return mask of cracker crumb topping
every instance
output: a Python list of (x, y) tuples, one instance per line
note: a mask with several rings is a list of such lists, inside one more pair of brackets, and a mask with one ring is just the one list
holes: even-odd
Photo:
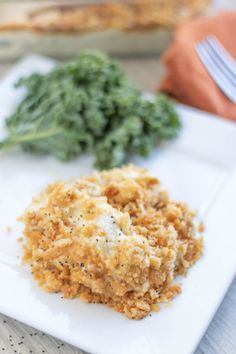
[(203, 252), (203, 241), (200, 233), (203, 229), (196, 224), (195, 212), (189, 210), (186, 204), (172, 201), (157, 178), (152, 176), (144, 169), (130, 165), (123, 168), (100, 172), (96, 172), (90, 176), (73, 181), (56, 183), (47, 187), (38, 197), (33, 199), (32, 205), (27, 209), (22, 219), (25, 223), (24, 236), (24, 260), (30, 263), (32, 274), (44, 290), (51, 292), (62, 292), (65, 299), (79, 297), (84, 301), (91, 303), (103, 303), (123, 313), (129, 318), (140, 319), (144, 317), (151, 311), (159, 311), (161, 302), (170, 302), (181, 290), (181, 285), (173, 282), (177, 275), (185, 275), (190, 267), (200, 258)]

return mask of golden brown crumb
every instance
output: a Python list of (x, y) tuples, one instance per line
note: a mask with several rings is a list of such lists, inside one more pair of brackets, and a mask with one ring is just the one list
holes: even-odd
[(200, 257), (203, 251), (202, 237), (196, 238), (198, 232), (195, 220), (195, 214), (183, 203), (173, 202), (158, 180), (149, 174), (146, 170), (132, 166), (120, 168), (93, 174), (75, 181), (58, 183), (51, 185), (35, 199), (23, 218), (25, 225), (24, 233), (26, 240), (24, 247), (25, 255), (24, 259), (32, 265), (32, 271), (40, 286), (51, 292), (63, 292), (65, 298), (79, 297), (86, 302), (104, 303), (131, 318), (141, 319), (152, 310), (158, 311), (160, 302), (168, 302), (181, 292), (181, 286), (173, 282), (177, 275), (185, 275), (187, 271)]
[(12, 231), (12, 228), (9, 226), (6, 227), (6, 232), (9, 233), (13, 232)]
[(199, 224), (198, 231), (201, 233), (205, 231), (205, 226), (201, 221)]

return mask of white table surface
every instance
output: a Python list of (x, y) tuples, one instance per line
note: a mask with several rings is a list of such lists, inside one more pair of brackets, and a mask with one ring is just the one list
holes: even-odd
[[(45, 353), (50, 354), (83, 354), (80, 350), (59, 340), (47, 335), (5, 316), (0, 314), (0, 353), (13, 354), (26, 354), (30, 353), (35, 354)], [(236, 354), (236, 278), (227, 293), (222, 303), (212, 321), (209, 327), (198, 346), (194, 354)], [(164, 72), (163, 68), (157, 59), (125, 59), (121, 61), (127, 72), (140, 88), (146, 91), (154, 91), (157, 84), (163, 76)], [(218, 8), (236, 8), (236, 0), (216, 0), (214, 5)], [(6, 73), (11, 64), (2, 63), (0, 66), (0, 78)], [(180, 353), (172, 353), (175, 354), (182, 354)]]

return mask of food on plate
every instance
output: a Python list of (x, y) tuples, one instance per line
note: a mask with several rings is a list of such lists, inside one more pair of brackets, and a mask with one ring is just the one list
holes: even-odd
[(172, 103), (164, 96), (160, 96), (151, 101), (143, 97), (142, 93), (133, 86), (117, 62), (98, 52), (82, 52), (77, 59), (67, 64), (58, 66), (48, 74), (33, 74), (29, 78), (21, 79), (16, 86), (26, 88), (26, 96), (16, 110), (6, 121), (8, 136), (4, 141), (0, 142), (0, 149), (8, 148), (19, 144), (25, 151), (37, 154), (51, 154), (64, 161), (70, 160), (85, 151), (92, 151), (96, 156), (96, 166), (100, 168), (111, 168), (121, 165), (129, 155), (134, 153), (146, 156), (161, 140), (173, 138), (178, 134), (180, 127), (180, 121)]
[(177, 275), (185, 275), (190, 267), (200, 258), (203, 252), (202, 230), (196, 221), (195, 212), (191, 211), (186, 204), (172, 200), (159, 181), (144, 169), (130, 165), (123, 168), (100, 172), (73, 181), (61, 182), (50, 185), (35, 199), (22, 217), (24, 224), (24, 260), (31, 264), (33, 275), (43, 289), (50, 292), (62, 292), (65, 298), (79, 297), (88, 303), (103, 303), (134, 319), (141, 319), (153, 310), (159, 310), (159, 303), (171, 301), (181, 290), (181, 286), (173, 281)]

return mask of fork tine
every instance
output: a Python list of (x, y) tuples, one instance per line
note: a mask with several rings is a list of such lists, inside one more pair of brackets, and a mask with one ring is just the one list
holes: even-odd
[(206, 42), (202, 42), (204, 43), (200, 43), (201, 52), (206, 64), (207, 64), (208, 68), (208, 70), (210, 70), (212, 75), (214, 75), (214, 79), (216, 79), (215, 76), (218, 75), (217, 80), (219, 80), (220, 79), (227, 89), (233, 92), (236, 92), (236, 87), (227, 77), (222, 69), (222, 65), (219, 65), (215, 60), (214, 54), (208, 51), (208, 46)]
[(223, 46), (220, 42), (215, 36), (211, 35), (209, 35), (206, 39), (211, 47), (215, 52), (228, 69), (231, 71), (232, 75), (236, 78), (236, 62), (235, 60), (230, 54)]
[(222, 91), (229, 99), (235, 103), (236, 103), (236, 88), (232, 85), (212, 59), (211, 55), (209, 54), (205, 48), (205, 41), (202, 42), (197, 44), (196, 49), (197, 52), (201, 60), (207, 69), (209, 73), (218, 86)]
[(204, 47), (215, 63), (215, 65), (219, 67), (224, 74), (234, 87), (236, 88), (236, 76), (232, 75), (232, 71), (229, 70), (228, 66), (226, 66), (224, 62), (220, 57), (217, 52), (213, 50), (208, 41), (207, 39), (204, 43), (203, 42)]

